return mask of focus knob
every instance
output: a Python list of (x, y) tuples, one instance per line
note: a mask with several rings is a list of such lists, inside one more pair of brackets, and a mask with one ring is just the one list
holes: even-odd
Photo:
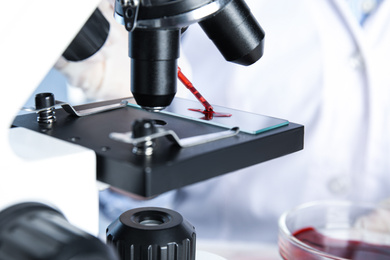
[(121, 260), (195, 260), (195, 245), (196, 237), (195, 228), (177, 212), (168, 209), (150, 207), (129, 210), (124, 213), (116, 220), (107, 227), (107, 244), (114, 245)]

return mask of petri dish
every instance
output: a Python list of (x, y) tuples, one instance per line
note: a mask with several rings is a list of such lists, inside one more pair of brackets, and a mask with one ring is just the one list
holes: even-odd
[(331, 259), (342, 260), (346, 259), (359, 260), (381, 260), (390, 259), (390, 209), (382, 206), (365, 203), (357, 203), (346, 201), (319, 201), (304, 204), (286, 212), (279, 218), (279, 237), (278, 242), (279, 252), (283, 259), (288, 260), (304, 259), (311, 260), (326, 260)]

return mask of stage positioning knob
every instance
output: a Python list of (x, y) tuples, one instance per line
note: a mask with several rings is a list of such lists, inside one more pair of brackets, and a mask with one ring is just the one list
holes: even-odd
[(107, 229), (107, 244), (114, 246), (121, 260), (195, 260), (196, 243), (196, 237), (195, 228), (177, 212), (169, 209), (150, 207), (133, 209), (125, 212), (116, 220), (109, 225)]

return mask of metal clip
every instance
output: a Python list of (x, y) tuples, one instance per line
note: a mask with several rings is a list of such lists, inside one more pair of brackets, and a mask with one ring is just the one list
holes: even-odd
[[(226, 138), (233, 137), (239, 133), (239, 127), (235, 127), (228, 130), (215, 133), (208, 134), (196, 136), (180, 139), (177, 135), (173, 130), (167, 130), (161, 129), (157, 132), (146, 136), (135, 138), (132, 137), (132, 132), (118, 133), (113, 132), (108, 136), (114, 140), (130, 144), (132, 144), (137, 148), (141, 147), (145, 148), (145, 144), (149, 144), (149, 148), (153, 147), (152, 143), (156, 138), (166, 137), (179, 147), (184, 148), (190, 147), (202, 144), (208, 143)], [(151, 149), (147, 149), (148, 153), (145, 155), (149, 155), (152, 153)], [(140, 154), (139, 150), (135, 149), (134, 152)]]
[(55, 108), (56, 106), (60, 106), (68, 113), (75, 116), (80, 117), (91, 115), (99, 113), (116, 109), (124, 107), (126, 107), (129, 101), (123, 100), (119, 103), (102, 106), (87, 109), (81, 110), (76, 110), (73, 106), (68, 103), (56, 100), (55, 105), (40, 109), (32, 108), (22, 108), (23, 111), (41, 113), (39, 112), (45, 111), (49, 109)]
[(131, 32), (135, 29), (137, 25), (137, 21), (140, 4), (140, 0), (122, 0), (121, 3), (123, 11), (123, 14), (124, 24), (127, 31)]
[(116, 109), (126, 107), (129, 101), (123, 100), (119, 103), (113, 104), (87, 109), (77, 111), (75, 108), (68, 103), (59, 103), (66, 112), (75, 116), (80, 117), (91, 115), (99, 113)]

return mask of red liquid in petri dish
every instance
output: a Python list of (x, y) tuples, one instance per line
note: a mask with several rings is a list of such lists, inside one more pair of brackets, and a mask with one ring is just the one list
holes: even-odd
[[(352, 240), (344, 240), (328, 237), (321, 234), (313, 228), (309, 227), (296, 231), (293, 235), (302, 242), (312, 247), (330, 255), (343, 258), (355, 260), (390, 260), (390, 246), (378, 245)], [(291, 259), (313, 259), (310, 253), (295, 246), (290, 252), (292, 257)]]

